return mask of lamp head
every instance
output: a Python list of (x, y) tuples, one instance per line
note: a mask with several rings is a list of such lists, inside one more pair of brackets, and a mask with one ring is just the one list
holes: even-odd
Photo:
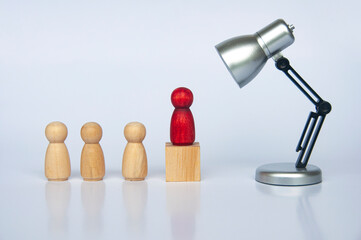
[(268, 59), (279, 53), (294, 42), (293, 29), (294, 29), (292, 25), (287, 25), (284, 20), (278, 19), (252, 35), (240, 36), (229, 39), (215, 46), (219, 54), (232, 76), (241, 88), (251, 81), (262, 69)]

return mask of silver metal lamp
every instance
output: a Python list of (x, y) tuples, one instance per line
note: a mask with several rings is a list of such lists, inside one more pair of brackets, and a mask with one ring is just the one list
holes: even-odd
[(331, 111), (331, 105), (320, 97), (290, 65), (289, 60), (282, 56), (281, 51), (291, 45), (295, 39), (293, 33), (294, 27), (285, 23), (283, 19), (279, 19), (252, 35), (240, 36), (229, 39), (217, 45), (216, 48), (225, 65), (235, 80), (241, 88), (251, 81), (261, 70), (269, 58), (273, 58), (276, 64), (277, 69), (281, 70), (300, 90), (316, 107), (316, 112), (311, 112), (308, 118), (300, 139), (297, 146), (296, 151), (300, 152), (296, 164), (290, 163), (278, 163), (263, 165), (256, 170), (256, 181), (263, 183), (275, 185), (296, 186), (315, 184), (322, 182), (322, 174), (320, 169), (313, 165), (307, 165), (310, 156), (326, 115)]

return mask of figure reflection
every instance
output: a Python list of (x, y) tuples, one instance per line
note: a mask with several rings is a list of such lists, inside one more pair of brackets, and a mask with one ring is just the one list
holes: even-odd
[(320, 228), (316, 220), (313, 209), (310, 203), (309, 198), (318, 194), (321, 190), (321, 184), (312, 185), (308, 186), (292, 187), (276, 186), (257, 183), (257, 189), (266, 194), (275, 196), (280, 197), (293, 197), (298, 198), (297, 211), (298, 216), (306, 239), (311, 239), (320, 240), (324, 239), (321, 232)]
[(188, 239), (186, 240), (194, 239), (195, 234), (196, 230), (196, 215), (199, 210), (200, 200), (200, 182), (178, 182), (176, 183), (167, 183), (166, 189), (167, 209), (170, 216), (171, 222), (172, 233), (173, 239), (180, 240)]
[(84, 231), (87, 235), (86, 234), (86, 238), (91, 239), (98, 239), (101, 233), (102, 229), (102, 210), (104, 205), (105, 193), (105, 183), (102, 181), (91, 182), (83, 181), (81, 185), (81, 195), (82, 203), (84, 211)]
[(69, 205), (71, 192), (71, 186), (68, 181), (62, 182), (58, 182), (48, 181), (45, 186), (45, 192), (47, 205), (49, 212), (49, 226), (48, 224), (49, 238), (52, 239), (65, 239), (68, 231), (68, 224), (67, 213)]
[(132, 237), (132, 239), (144, 239), (145, 227), (146, 224), (144, 215), (145, 213), (146, 206), (148, 194), (148, 186), (146, 181), (124, 181), (122, 185), (123, 197), (124, 206), (126, 210), (127, 214), (127, 225), (128, 223), (127, 229)]

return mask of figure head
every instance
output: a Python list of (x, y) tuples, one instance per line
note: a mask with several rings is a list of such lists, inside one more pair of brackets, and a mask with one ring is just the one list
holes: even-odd
[(191, 91), (187, 88), (183, 87), (179, 87), (173, 91), (171, 95), (171, 99), (172, 103), (175, 108), (188, 108), (192, 105), (193, 99), (193, 95)]
[(48, 124), (45, 130), (45, 133), (46, 137), (50, 143), (62, 143), (64, 142), (66, 138), (68, 133), (67, 128), (62, 122), (56, 121)]
[(86, 144), (98, 144), (102, 137), (102, 129), (100, 125), (98, 123), (94, 122), (89, 122), (85, 124), (84, 124), (82, 128), (81, 129), (81, 136), (83, 140)]
[(126, 139), (128, 142), (137, 143), (141, 143), (144, 139), (146, 135), (146, 130), (145, 126), (141, 123), (137, 122), (131, 122), (127, 124), (124, 129), (124, 135)]

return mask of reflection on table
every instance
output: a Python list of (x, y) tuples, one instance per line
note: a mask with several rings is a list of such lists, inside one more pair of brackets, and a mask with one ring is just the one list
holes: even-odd
[(319, 225), (316, 220), (312, 206), (310, 202), (310, 198), (320, 193), (322, 184), (318, 184), (314, 185), (293, 187), (279, 186), (268, 185), (259, 183), (255, 183), (258, 190), (265, 194), (277, 197), (298, 198), (297, 211), (299, 221), (305, 235), (305, 239), (309, 239), (320, 240), (324, 239)]
[(86, 235), (85, 237), (89, 239), (97, 239), (101, 234), (103, 227), (102, 210), (103, 210), (105, 195), (105, 185), (104, 181), (100, 181), (92, 182), (83, 181), (81, 185), (81, 198), (84, 211), (84, 232)]
[(170, 220), (172, 232), (173, 239), (179, 240), (183, 240), (185, 239), (190, 240), (195, 238), (196, 226), (196, 216), (199, 210), (200, 204), (200, 182), (179, 182), (175, 183), (169, 182), (166, 185), (166, 190), (167, 210), (170, 216)]
[(122, 185), (124, 207), (125, 207), (127, 215), (127, 230), (129, 231), (129, 235), (132, 236), (132, 239), (145, 239), (145, 236), (144, 236), (146, 224), (145, 217), (145, 211), (148, 198), (148, 186), (146, 181), (124, 181)]
[(66, 239), (68, 232), (68, 224), (67, 213), (69, 205), (71, 194), (71, 184), (67, 181), (62, 182), (58, 182), (48, 181), (45, 186), (45, 193), (47, 205), (49, 212), (49, 219), (48, 224), (49, 238), (54, 239)]

